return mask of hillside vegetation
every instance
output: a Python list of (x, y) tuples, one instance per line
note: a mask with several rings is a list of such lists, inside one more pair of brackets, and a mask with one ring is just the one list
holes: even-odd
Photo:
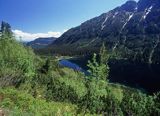
[(92, 115), (127, 116), (129, 115), (134, 116), (156, 116), (160, 115), (160, 94), (155, 92), (155, 95), (148, 95), (138, 90), (117, 84), (109, 83), (109, 72), (108, 59), (110, 58), (103, 43), (98, 55), (94, 53), (92, 60), (88, 62), (88, 64), (90, 75), (85, 75), (80, 72), (60, 66), (56, 58), (53, 57), (43, 58), (34, 54), (32, 49), (26, 47), (17, 42), (12, 34), (10, 25), (2, 21), (1, 29), (0, 44), (0, 107), (6, 115), (21, 116), (21, 115), (38, 116), (67, 116), (78, 115), (82, 116), (87, 115)]

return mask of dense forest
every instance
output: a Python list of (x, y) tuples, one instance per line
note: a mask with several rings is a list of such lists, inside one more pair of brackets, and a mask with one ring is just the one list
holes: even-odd
[(2, 22), (1, 26), (0, 37), (0, 115), (2, 114), (14, 116), (20, 116), (24, 115), (29, 116), (55, 116), (53, 115), (62, 116), (70, 116), (74, 115), (85, 116), (96, 115), (119, 116), (156, 116), (160, 115), (160, 93), (156, 93), (152, 95), (149, 95), (139, 90), (122, 85), (114, 83), (109, 83), (109, 76), (110, 68), (108, 64), (108, 59), (112, 58), (106, 49), (104, 43), (101, 48), (97, 54), (93, 54), (93, 58), (89, 61), (87, 65), (89, 69), (89, 75), (86, 75), (81, 72), (70, 69), (59, 65), (58, 59), (54, 56), (50, 57), (44, 57), (36, 55), (31, 48), (25, 46), (21, 43), (16, 40), (11, 30), (11, 27), (8, 23)]

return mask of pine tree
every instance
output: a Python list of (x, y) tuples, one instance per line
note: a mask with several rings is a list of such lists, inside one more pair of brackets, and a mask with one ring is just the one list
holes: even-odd
[(2, 20), (1, 26), (1, 30), (0, 30), (2, 38), (9, 38), (13, 37), (13, 32), (12, 34), (11, 26), (7, 23), (3, 21)]

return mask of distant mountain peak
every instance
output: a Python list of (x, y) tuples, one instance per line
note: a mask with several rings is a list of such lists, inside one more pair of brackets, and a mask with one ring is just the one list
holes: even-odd
[(49, 37), (47, 38), (41, 37), (39, 38), (38, 38), (32, 41), (27, 43), (27, 46), (30, 46), (35, 49), (43, 48), (54, 42), (56, 39), (55, 37)]
[(135, 10), (137, 6), (137, 2), (133, 0), (130, 0), (128, 1), (123, 5), (119, 8), (122, 10), (124, 10), (130, 12), (136, 11)]
[(128, 6), (132, 5), (136, 5), (138, 3), (134, 0), (129, 0), (124, 4), (126, 5), (130, 5)]

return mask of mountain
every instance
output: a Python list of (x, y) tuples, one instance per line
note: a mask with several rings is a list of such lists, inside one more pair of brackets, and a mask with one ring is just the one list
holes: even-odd
[(94, 18), (83, 23), (79, 26), (74, 28), (72, 28), (66, 32), (58, 39), (52, 44), (48, 47), (51, 49), (55, 52), (59, 52), (62, 53), (65, 51), (70, 51), (77, 53), (80, 51), (82, 55), (83, 54), (90, 51), (92, 52), (97, 50), (102, 44), (104, 42), (110, 51), (116, 51), (120, 53), (124, 57), (128, 57), (136, 59), (142, 58), (140, 59), (151, 63), (153, 62), (158, 63), (160, 59), (160, 23), (160, 0), (141, 0), (137, 2), (130, 0), (121, 6), (114, 9), (97, 17)]
[(27, 44), (25, 45), (30, 46), (35, 49), (44, 48), (55, 41), (57, 39), (53, 37), (48, 37), (50, 38), (38, 38), (33, 41), (27, 43)]

